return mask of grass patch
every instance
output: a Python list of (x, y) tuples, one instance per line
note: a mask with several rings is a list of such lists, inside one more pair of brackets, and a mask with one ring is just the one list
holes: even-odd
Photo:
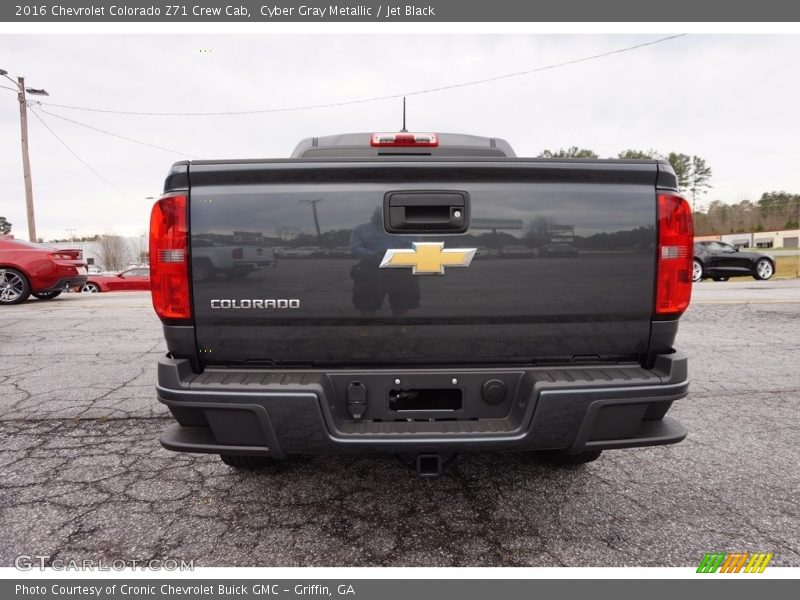
[(775, 256), (776, 266), (775, 278), (796, 278), (800, 277), (800, 256)]

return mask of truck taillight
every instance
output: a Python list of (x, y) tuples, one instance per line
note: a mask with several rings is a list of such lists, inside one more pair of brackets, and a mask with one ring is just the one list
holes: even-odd
[(238, 248), (234, 248), (232, 252), (232, 258), (235, 259), (243, 259), (243, 248), (239, 247)]
[(191, 306), (187, 246), (188, 229), (187, 222), (187, 204), (185, 195), (168, 195), (158, 199), (151, 212), (149, 245), (150, 253), (150, 269), (152, 301), (156, 312), (161, 319), (191, 319)]
[(432, 133), (417, 133), (400, 132), (396, 133), (376, 133), (371, 136), (371, 146), (376, 147), (384, 147), (388, 146), (401, 147), (434, 147), (438, 146), (438, 138), (436, 134)]
[(679, 315), (685, 311), (690, 302), (692, 287), (693, 245), (693, 226), (691, 209), (685, 198), (675, 194), (662, 193), (658, 195), (658, 238), (657, 283), (655, 311), (656, 315)]

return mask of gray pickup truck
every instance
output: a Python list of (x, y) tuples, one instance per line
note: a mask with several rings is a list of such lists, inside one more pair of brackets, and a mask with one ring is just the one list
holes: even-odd
[[(178, 422), (164, 432), (160, 442), (169, 450), (219, 454), (226, 465), (251, 469), (298, 454), (383, 452), (412, 457), (419, 476), (440, 475), (445, 458), (468, 451), (525, 451), (564, 465), (594, 461), (603, 450), (675, 443), (685, 438), (686, 429), (666, 414), (673, 402), (687, 395), (687, 358), (673, 347), (680, 317), (689, 304), (692, 281), (692, 220), (687, 202), (677, 194), (675, 174), (667, 162), (656, 160), (574, 160), (518, 158), (505, 140), (465, 135), (400, 133), (323, 136), (302, 141), (289, 159), (206, 160), (174, 163), (151, 216), (150, 247), (153, 304), (163, 323), (168, 352), (159, 362), (157, 394)], [(198, 247), (207, 243), (281, 249), (276, 266), (238, 278), (208, 275)]]

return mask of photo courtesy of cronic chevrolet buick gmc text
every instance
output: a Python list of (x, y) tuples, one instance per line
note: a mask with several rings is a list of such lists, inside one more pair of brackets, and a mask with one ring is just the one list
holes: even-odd
[[(692, 220), (669, 163), (659, 160), (518, 159), (506, 140), (465, 135), (404, 133), (348, 134), (302, 140), (290, 159), (208, 160), (174, 163), (152, 212), (150, 234), (152, 299), (166, 336), (168, 354), (159, 361), (157, 394), (178, 422), (162, 433), (161, 443), (170, 450), (219, 454), (232, 467), (253, 468), (298, 454), (383, 452), (411, 456), (421, 477), (441, 474), (443, 458), (469, 451), (526, 451), (564, 465), (594, 461), (603, 450), (676, 443), (686, 436), (685, 428), (666, 414), (673, 402), (687, 396), (687, 358), (674, 345), (679, 319), (689, 305), (692, 283)], [(242, 279), (198, 277), (207, 244), (235, 245), (280, 248), (280, 256), (294, 256)], [(325, 251), (349, 246), (349, 256)]]

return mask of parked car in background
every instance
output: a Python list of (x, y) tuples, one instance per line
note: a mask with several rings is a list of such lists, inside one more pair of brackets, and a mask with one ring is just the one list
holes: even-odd
[(751, 276), (757, 280), (768, 280), (773, 276), (775, 269), (775, 261), (773, 256), (758, 252), (741, 252), (737, 247), (723, 242), (713, 241), (703, 241), (694, 243), (694, 257), (692, 282), (698, 282), (709, 277), (715, 281), (727, 281), (730, 277)]
[(87, 279), (87, 266), (80, 249), (57, 249), (46, 245), (17, 240), (7, 236), (0, 236), (0, 305), (10, 305), (22, 303), (32, 295), (42, 300), (54, 299), (70, 286), (82, 285)]
[(304, 247), (284, 247), (277, 251), (277, 255), (281, 258), (311, 258), (317, 255), (321, 249), (314, 246), (306, 246)]
[(87, 268), (87, 273), (90, 275), (98, 275), (103, 273), (103, 271), (100, 266), (96, 265), (88, 265)]
[(533, 256), (533, 249), (523, 245), (508, 245), (502, 247), (501, 252), (502, 257), (514, 258), (524, 258)]
[(150, 273), (149, 268), (144, 268), (138, 267), (123, 271), (117, 274), (109, 274), (89, 275), (84, 283), (79, 287), (79, 291), (86, 293), (94, 293), (118, 291), (146, 291), (150, 290)]
[(540, 257), (544, 258), (577, 257), (579, 254), (578, 249), (570, 243), (560, 242), (555, 242), (553, 243), (549, 243), (542, 246), (539, 252)]
[(326, 248), (324, 251), (324, 257), (329, 258), (350, 258), (352, 255), (349, 246), (339, 246), (341, 247)]
[(206, 280), (213, 278), (218, 274), (222, 274), (232, 279), (244, 278), (253, 271), (276, 265), (275, 254), (271, 247), (259, 246), (233, 245), (229, 243), (203, 238), (199, 238), (193, 251), (195, 260), (195, 274), (199, 279)]

